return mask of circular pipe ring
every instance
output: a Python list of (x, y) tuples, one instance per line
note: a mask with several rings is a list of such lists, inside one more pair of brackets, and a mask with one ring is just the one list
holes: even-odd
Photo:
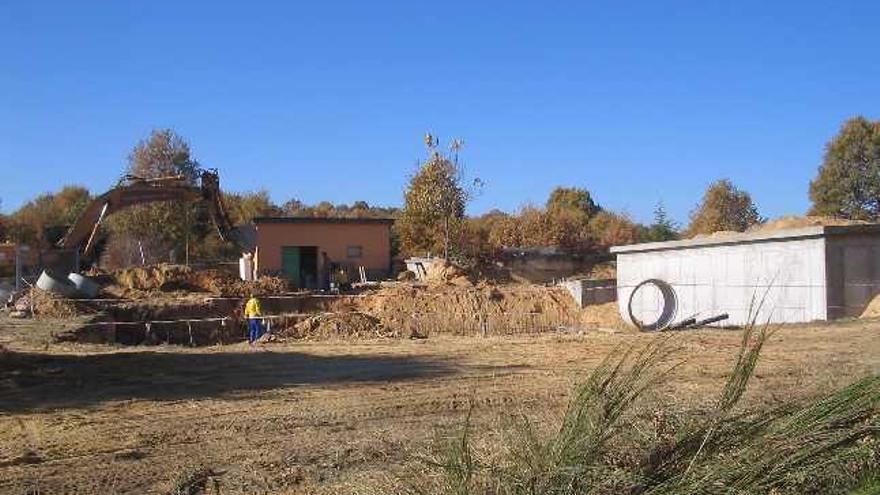
[[(660, 330), (666, 328), (673, 320), (677, 311), (677, 296), (672, 286), (663, 280), (657, 279), (647, 279), (637, 285), (633, 290), (630, 295), (628, 303), (628, 314), (631, 320), (640, 330), (647, 331), (651, 331)], [(657, 320), (652, 323), (647, 324), (636, 318), (633, 312), (633, 300), (635, 295), (639, 289), (647, 285), (653, 285), (661, 292), (663, 299), (663, 310)]]

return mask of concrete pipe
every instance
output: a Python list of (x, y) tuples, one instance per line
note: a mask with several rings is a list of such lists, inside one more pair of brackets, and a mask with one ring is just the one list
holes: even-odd
[(68, 276), (68, 280), (73, 283), (80, 297), (89, 298), (96, 298), (100, 291), (100, 286), (92, 280), (82, 275), (75, 273), (70, 273)]
[[(673, 320), (677, 312), (677, 296), (672, 286), (664, 281), (659, 279), (647, 279), (636, 286), (631, 293), (628, 302), (628, 314), (630, 319), (640, 330), (647, 331), (661, 330), (667, 327)], [(652, 286), (659, 290), (663, 303), (662, 311), (654, 322), (648, 323), (643, 322), (635, 316), (633, 309), (633, 304), (636, 294), (643, 288)]]
[(70, 298), (76, 297), (77, 293), (77, 287), (70, 281), (49, 270), (44, 270), (41, 274), (36, 283), (36, 287), (44, 291)]

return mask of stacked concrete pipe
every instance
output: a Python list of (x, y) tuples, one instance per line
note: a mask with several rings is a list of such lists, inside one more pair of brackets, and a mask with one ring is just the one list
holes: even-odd
[(70, 273), (67, 278), (75, 287), (78, 293), (82, 297), (91, 299), (97, 297), (100, 291), (100, 286), (92, 280), (84, 276), (77, 273)]
[(36, 283), (36, 287), (44, 291), (70, 298), (93, 298), (97, 296), (100, 290), (98, 284), (86, 277), (76, 273), (70, 273), (66, 278), (51, 270), (47, 269), (42, 272)]

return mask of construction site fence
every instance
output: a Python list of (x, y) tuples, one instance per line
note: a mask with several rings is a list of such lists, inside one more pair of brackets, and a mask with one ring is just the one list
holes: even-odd
[[(191, 319), (142, 321), (98, 321), (87, 323), (72, 332), (59, 336), (58, 340), (95, 343), (113, 343), (127, 345), (155, 345), (168, 344), (196, 346), (232, 344), (246, 340), (247, 331), (245, 322), (239, 318), (218, 317)], [(574, 318), (544, 313), (438, 313), (425, 312), (397, 315), (394, 319), (382, 323), (400, 337), (428, 337), (441, 334), (465, 336), (487, 336), (531, 334), (559, 331), (568, 331), (578, 328), (578, 323)], [(322, 315), (344, 314), (345, 312), (330, 313), (295, 313), (266, 316), (261, 318), (268, 333), (281, 333), (307, 318)]]
[(442, 313), (422, 312), (403, 315), (391, 324), (401, 331), (409, 331), (416, 335), (449, 334), (467, 336), (484, 336), (530, 334), (542, 333), (576, 327), (579, 323), (576, 317), (559, 314), (534, 312), (526, 313)]

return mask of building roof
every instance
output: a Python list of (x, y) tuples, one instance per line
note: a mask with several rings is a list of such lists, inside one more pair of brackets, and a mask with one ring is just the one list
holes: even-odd
[(715, 237), (710, 236), (674, 241), (656, 242), (615, 246), (609, 250), (614, 254), (695, 248), (700, 247), (792, 240), (823, 237), (835, 235), (860, 234), (880, 234), (880, 224), (858, 224), (860, 225), (815, 226), (791, 229), (726, 234)]
[(257, 217), (253, 219), (253, 223), (258, 225), (261, 224), (370, 224), (391, 225), (395, 222), (393, 218), (348, 218), (326, 217), (291, 217)]

